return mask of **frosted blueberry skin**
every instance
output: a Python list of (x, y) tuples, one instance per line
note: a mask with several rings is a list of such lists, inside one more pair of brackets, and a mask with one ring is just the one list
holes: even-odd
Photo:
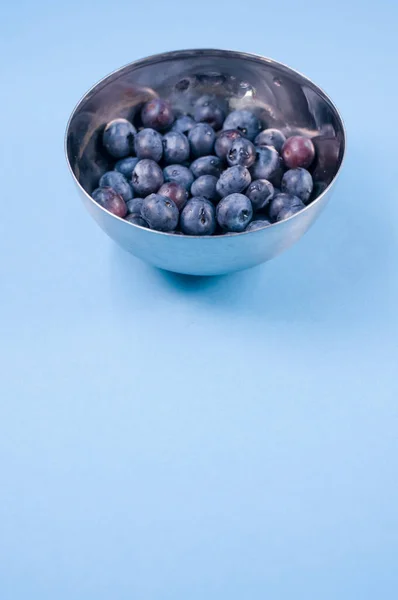
[(211, 235), (215, 232), (216, 226), (215, 208), (213, 204), (207, 199), (203, 197), (193, 197), (186, 204), (181, 214), (180, 225), (182, 232), (188, 235), (202, 236), (203, 235)]
[(299, 197), (305, 204), (309, 203), (313, 189), (313, 180), (311, 175), (305, 168), (297, 167), (299, 168), (287, 170), (282, 179), (281, 188), (282, 192), (288, 193)]
[(227, 156), (232, 144), (237, 138), (241, 138), (242, 136), (241, 132), (235, 129), (228, 130), (222, 130), (217, 136), (214, 146), (215, 154), (223, 160), (227, 160)]
[(203, 95), (195, 102), (194, 111), (194, 117), (195, 121), (208, 123), (213, 128), (217, 130), (221, 128), (225, 119), (225, 113), (223, 109), (223, 103), (214, 96), (212, 95)]
[(297, 206), (292, 207), (288, 208), (283, 208), (278, 214), (277, 218), (277, 222), (279, 222), (288, 218), (292, 216), (301, 211), (304, 206), (303, 204), (303, 207)]
[(281, 159), (276, 149), (272, 146), (262, 146), (256, 148), (256, 159), (250, 170), (253, 180), (260, 179), (265, 179), (274, 184), (279, 183), (283, 173), (283, 168)]
[(163, 183), (164, 182), (164, 178), (162, 170), (156, 162), (150, 159), (143, 159), (138, 162), (134, 169), (132, 177), (132, 184), (135, 194), (141, 197), (145, 197), (150, 194), (156, 192)]
[(248, 187), (251, 182), (251, 177), (247, 168), (237, 165), (223, 171), (217, 182), (216, 187), (217, 192), (221, 198), (234, 193), (241, 193)]
[(217, 190), (217, 184), (218, 178), (212, 175), (202, 175), (194, 181), (191, 187), (191, 192), (192, 196), (204, 197), (208, 199), (214, 201), (218, 201), (219, 197)]
[(163, 153), (162, 134), (151, 128), (144, 128), (135, 135), (134, 146), (136, 155), (140, 160), (145, 158), (154, 160), (155, 162), (159, 162), (162, 157)]
[(133, 191), (131, 186), (128, 182), (126, 178), (120, 172), (116, 171), (107, 171), (99, 180), (99, 187), (111, 187), (124, 199), (125, 203), (133, 197)]
[(101, 206), (105, 209), (117, 216), (124, 218), (127, 213), (127, 207), (125, 202), (121, 196), (111, 187), (104, 187), (102, 188), (98, 188), (92, 192), (92, 198)]
[(109, 154), (114, 158), (123, 158), (133, 153), (134, 143), (134, 137), (136, 133), (136, 129), (130, 122), (123, 118), (119, 118), (112, 121), (107, 124), (103, 133), (102, 142), (103, 140), (103, 145)]
[(166, 166), (163, 170), (164, 181), (169, 182), (173, 181), (183, 186), (187, 190), (189, 190), (194, 180), (194, 175), (190, 169), (182, 165), (178, 164)]
[(175, 203), (170, 199), (155, 193), (152, 193), (144, 199), (141, 211), (141, 216), (148, 224), (151, 229), (164, 232), (170, 232), (176, 229), (179, 219), (179, 211)]
[(203, 156), (198, 158), (192, 162), (190, 168), (195, 178), (197, 178), (203, 175), (207, 175), (220, 176), (222, 169), (222, 161), (216, 156), (211, 155), (209, 156)]
[(131, 213), (132, 214), (128, 214), (125, 218), (125, 220), (136, 225), (143, 227), (149, 228), (148, 224), (139, 214)]
[(158, 194), (170, 199), (175, 203), (180, 212), (185, 205), (188, 198), (188, 193), (184, 186), (172, 181), (164, 183), (158, 190)]
[(282, 209), (293, 209), (297, 208), (301, 210), (305, 207), (304, 203), (297, 197), (286, 193), (282, 193), (275, 196), (271, 202), (269, 208), (268, 214), (271, 222), (277, 222), (279, 213)]
[(128, 214), (135, 214), (140, 215), (143, 202), (143, 198), (137, 197), (136, 197), (126, 202), (127, 210)]
[(187, 135), (191, 129), (197, 125), (196, 121), (192, 117), (188, 115), (182, 115), (176, 119), (171, 128), (171, 131), (176, 131), (183, 134)]
[(263, 146), (267, 145), (272, 146), (280, 153), (285, 142), (286, 138), (284, 134), (279, 130), (273, 128), (269, 128), (262, 131), (257, 135), (254, 141), (255, 146)]
[(208, 123), (198, 123), (187, 133), (192, 155), (195, 159), (201, 156), (211, 155), (213, 151), (216, 138), (216, 135), (213, 128)]
[(240, 165), (249, 168), (253, 165), (256, 159), (256, 149), (253, 143), (249, 140), (245, 138), (238, 138), (234, 140), (229, 151), (227, 155), (227, 161), (230, 166)]
[(266, 219), (257, 219), (259, 220), (254, 220), (250, 222), (248, 226), (246, 227), (245, 231), (254, 231), (259, 229), (263, 229), (263, 228), (268, 226), (271, 225), (270, 221)]
[(188, 160), (190, 155), (190, 145), (187, 137), (182, 133), (174, 131), (170, 131), (163, 136), (163, 156), (166, 164), (181, 164)]
[(223, 130), (234, 129), (239, 131), (243, 136), (251, 141), (257, 136), (261, 129), (261, 124), (258, 118), (251, 112), (247, 110), (234, 110), (226, 118), (223, 125)]
[(217, 221), (223, 230), (229, 232), (236, 232), (236, 233), (244, 231), (251, 220), (253, 215), (253, 210), (250, 200), (245, 195), (238, 193), (233, 193), (222, 199), (217, 206), (216, 213)]
[(129, 156), (116, 162), (114, 169), (122, 174), (129, 182), (131, 179), (134, 168), (140, 159), (136, 157)]
[(274, 187), (268, 180), (264, 179), (260, 179), (252, 181), (246, 190), (245, 193), (252, 203), (253, 207), (255, 211), (265, 210), (274, 196)]

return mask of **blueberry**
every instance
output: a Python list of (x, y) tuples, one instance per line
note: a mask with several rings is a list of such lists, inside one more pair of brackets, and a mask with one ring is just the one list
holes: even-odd
[(137, 130), (130, 122), (125, 119), (119, 118), (108, 123), (105, 128), (103, 135), (103, 144), (109, 154), (115, 158), (123, 158), (132, 153), (134, 141), (134, 136)]
[(242, 135), (252, 141), (254, 139), (261, 129), (261, 124), (258, 118), (251, 112), (247, 110), (235, 110), (230, 113), (225, 120), (223, 126), (223, 130), (236, 129), (241, 132)]
[(161, 132), (171, 126), (174, 120), (174, 115), (170, 104), (166, 101), (159, 98), (155, 98), (144, 105), (141, 111), (141, 119), (144, 127), (151, 128)]
[(241, 132), (236, 129), (232, 129), (228, 130), (222, 130), (218, 135), (216, 139), (214, 148), (217, 156), (225, 161), (227, 159), (227, 155), (233, 143), (237, 138), (241, 138), (242, 136)]
[(261, 131), (255, 138), (254, 142), (256, 146), (273, 146), (279, 154), (285, 142), (286, 138), (280, 130), (271, 128)]
[(183, 134), (188, 135), (189, 131), (195, 126), (196, 126), (196, 122), (191, 116), (187, 115), (182, 115), (176, 119), (171, 129), (172, 131), (176, 131)]
[(299, 212), (304, 208), (304, 204), (301, 206), (292, 206), (288, 208), (282, 208), (279, 212), (276, 219), (278, 222), (287, 219), (295, 214)]
[(254, 145), (249, 140), (245, 138), (240, 137), (234, 140), (227, 155), (227, 161), (230, 166), (240, 165), (248, 168), (253, 165), (256, 159), (256, 149)]
[(225, 170), (221, 175), (217, 183), (216, 188), (219, 195), (222, 198), (231, 194), (243, 192), (247, 188), (251, 181), (250, 173), (246, 168), (239, 165), (236, 165)]
[(217, 206), (216, 214), (218, 223), (224, 231), (237, 232), (244, 231), (251, 220), (253, 213), (252, 205), (249, 199), (244, 195), (240, 193), (232, 193), (221, 200)]
[(98, 188), (92, 192), (92, 198), (101, 206), (110, 212), (122, 218), (126, 216), (127, 212), (127, 207), (125, 202), (121, 196), (111, 187), (105, 187), (103, 188)]
[(203, 95), (195, 102), (194, 115), (195, 121), (207, 123), (215, 129), (220, 129), (225, 119), (225, 114), (221, 104), (216, 97), (209, 95)]
[(162, 170), (156, 162), (150, 159), (144, 159), (139, 161), (134, 169), (132, 179), (132, 185), (135, 193), (143, 197), (157, 191), (164, 181)]
[(145, 128), (138, 132), (135, 137), (134, 145), (136, 154), (139, 159), (151, 159), (157, 162), (161, 160), (163, 154), (162, 135), (152, 128)]
[(189, 190), (191, 186), (194, 179), (194, 175), (190, 169), (184, 166), (177, 164), (173, 164), (175, 165), (170, 165), (164, 168), (163, 173), (165, 182), (169, 182), (172, 181), (177, 183)]
[(125, 218), (125, 220), (129, 222), (139, 226), (148, 228), (149, 226), (147, 222), (138, 214), (134, 213), (130, 213), (132, 214), (128, 214)]
[(203, 197), (193, 197), (186, 204), (181, 214), (180, 224), (182, 232), (188, 235), (194, 235), (198, 236), (205, 235), (212, 235), (216, 228), (215, 207), (210, 201)]
[(306, 169), (298, 167), (300, 168), (288, 170), (284, 175), (282, 179), (282, 192), (289, 193), (298, 197), (306, 204), (308, 203), (312, 193), (313, 187), (313, 182), (311, 174)]
[(182, 133), (174, 131), (170, 131), (163, 136), (163, 153), (166, 164), (180, 164), (188, 160), (190, 153), (190, 146), (187, 137)]
[(185, 205), (188, 198), (188, 193), (186, 189), (181, 185), (172, 181), (170, 181), (165, 183), (159, 188), (158, 193), (163, 196), (172, 200), (173, 200), (180, 212)]
[(245, 193), (252, 203), (254, 210), (263, 210), (268, 206), (274, 195), (274, 187), (268, 180), (264, 179), (259, 179), (251, 182)]
[(195, 158), (211, 154), (213, 150), (216, 137), (214, 130), (209, 124), (205, 123), (200, 123), (195, 125), (190, 131), (188, 135), (188, 139), (190, 144), (192, 154)]
[(298, 167), (307, 168), (310, 166), (314, 159), (315, 155), (315, 149), (311, 139), (301, 136), (293, 136), (288, 138), (284, 144), (282, 150), (282, 156), (285, 163), (288, 168), (293, 169)]
[(127, 180), (131, 180), (132, 174), (135, 167), (139, 160), (138, 158), (134, 157), (127, 157), (116, 162), (115, 166), (115, 170), (121, 173), (125, 176)]
[(261, 229), (270, 225), (271, 225), (270, 221), (266, 219), (257, 219), (259, 220), (254, 220), (251, 222), (249, 224), (246, 228), (245, 231), (252, 231), (256, 230)]
[(193, 161), (190, 168), (196, 179), (197, 178), (206, 174), (210, 175), (219, 176), (222, 170), (222, 162), (218, 157), (210, 155), (211, 156), (204, 156), (200, 157)]
[(256, 160), (251, 168), (251, 172), (253, 179), (266, 179), (274, 183), (279, 183), (282, 173), (282, 163), (279, 155), (275, 148), (271, 146), (264, 146), (262, 147), (258, 147), (256, 151)]
[(271, 202), (269, 208), (269, 215), (271, 222), (276, 222), (279, 212), (283, 209), (288, 208), (294, 208), (298, 207), (300, 210), (305, 207), (301, 200), (297, 197), (293, 195), (285, 193), (281, 193), (274, 197)]
[(174, 230), (177, 226), (179, 218), (179, 212), (175, 203), (170, 199), (155, 193), (152, 193), (144, 199), (141, 212), (141, 216), (148, 224), (151, 229), (165, 232)]
[(125, 203), (133, 197), (133, 193), (132, 189), (130, 185), (124, 176), (120, 172), (116, 171), (108, 171), (101, 177), (99, 183), (99, 187), (111, 187), (124, 199)]
[(202, 175), (196, 179), (193, 183), (191, 187), (191, 192), (192, 196), (201, 196), (214, 201), (219, 198), (218, 194), (216, 190), (217, 181), (217, 177), (210, 175)]
[(143, 198), (142, 198), (137, 197), (130, 200), (126, 203), (127, 207), (127, 210), (129, 214), (140, 214), (141, 212), (142, 205), (143, 201)]

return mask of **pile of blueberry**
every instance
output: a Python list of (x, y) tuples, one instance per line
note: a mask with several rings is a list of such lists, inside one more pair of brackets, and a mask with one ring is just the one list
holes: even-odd
[(255, 114), (248, 110), (235, 110), (227, 114), (227, 105), (214, 95), (203, 95), (195, 101), (191, 115), (175, 116), (169, 102), (156, 98), (144, 104), (139, 116), (140, 124), (136, 127), (126, 119), (116, 119), (107, 124), (103, 133), (103, 146), (113, 159), (118, 159), (113, 170), (104, 174), (92, 196), (102, 207), (132, 223), (155, 230), (196, 236), (249, 231), (261, 228), (294, 215), (313, 199), (313, 179), (308, 169), (314, 161), (315, 149), (310, 138), (295, 135), (288, 138), (278, 129), (262, 129), (261, 123)]

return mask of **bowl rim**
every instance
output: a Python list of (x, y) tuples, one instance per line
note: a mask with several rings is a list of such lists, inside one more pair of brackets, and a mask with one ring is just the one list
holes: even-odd
[[(339, 110), (328, 94), (308, 77), (297, 70), (281, 62), (262, 55), (235, 50), (210, 48), (188, 49), (175, 50), (159, 53), (135, 60), (124, 65), (107, 74), (91, 86), (78, 101), (74, 107), (67, 122), (64, 137), (64, 150), (67, 164), (70, 172), (76, 184), (80, 190), (95, 206), (114, 218), (130, 226), (156, 235), (169, 236), (184, 239), (210, 239), (219, 240), (225, 238), (259, 233), (265, 230), (280, 226), (287, 222), (297, 218), (318, 203), (332, 189), (341, 173), (342, 168), (345, 161), (347, 150), (347, 133), (345, 123)], [(343, 149), (338, 169), (332, 180), (318, 197), (298, 212), (284, 220), (275, 222), (253, 231), (231, 232), (219, 235), (205, 235), (201, 236), (181, 235), (170, 232), (163, 232), (140, 226), (127, 221), (123, 218), (116, 215), (99, 205), (81, 185), (72, 169), (68, 154), (67, 142), (71, 123), (77, 112), (94, 90), (106, 82), (110, 78), (131, 67), (140, 67), (150, 63), (179, 58), (191, 54), (198, 54), (204, 56), (217, 55), (226, 55), (258, 61), (281, 68), (298, 76), (317, 90), (331, 106), (340, 121), (343, 137)]]

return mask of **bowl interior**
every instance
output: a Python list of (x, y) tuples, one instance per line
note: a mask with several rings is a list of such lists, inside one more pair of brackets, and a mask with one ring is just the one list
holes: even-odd
[(316, 147), (316, 159), (311, 168), (315, 184), (321, 193), (330, 184), (339, 169), (343, 157), (345, 140), (343, 124), (337, 110), (322, 90), (300, 74), (285, 66), (268, 59), (242, 53), (219, 50), (190, 50), (169, 53), (147, 58), (128, 65), (108, 76), (91, 89), (80, 102), (73, 113), (67, 129), (67, 153), (69, 162), (76, 179), (89, 195), (97, 185), (100, 176), (113, 165), (103, 151), (101, 140), (103, 130), (107, 122), (118, 117), (124, 117), (136, 122), (143, 103), (157, 95), (169, 99), (180, 113), (190, 113), (194, 100), (200, 95), (207, 93), (215, 94), (228, 100), (230, 109), (249, 108), (258, 114), (264, 127), (276, 127), (288, 135), (303, 134), (311, 137)]

